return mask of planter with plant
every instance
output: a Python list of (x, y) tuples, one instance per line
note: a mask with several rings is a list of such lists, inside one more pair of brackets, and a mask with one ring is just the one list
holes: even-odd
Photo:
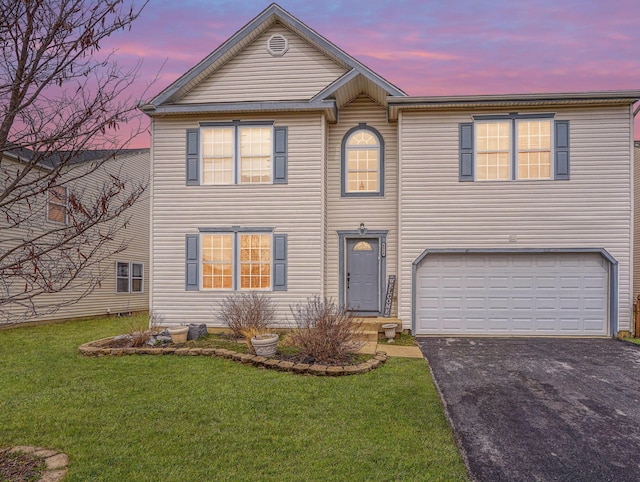
[[(233, 337), (237, 339), (244, 338), (251, 353), (262, 356), (274, 356), (277, 348), (278, 335), (270, 332), (270, 328), (275, 319), (275, 307), (272, 300), (263, 293), (248, 292), (237, 295), (229, 295), (222, 302), (219, 309), (219, 315), (222, 321), (230, 330)], [(264, 355), (262, 349), (265, 345), (270, 346), (269, 354)]]

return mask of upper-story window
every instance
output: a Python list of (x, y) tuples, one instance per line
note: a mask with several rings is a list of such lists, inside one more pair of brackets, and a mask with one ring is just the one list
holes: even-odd
[(203, 123), (196, 129), (186, 129), (186, 184), (191, 186), (196, 185), (270, 184), (288, 184), (288, 128), (284, 126), (276, 126), (270, 121), (235, 121), (222, 123), (215, 122)]
[(460, 181), (489, 181), (569, 179), (569, 121), (555, 121), (551, 115), (521, 115), (513, 114), (504, 118), (497, 116), (478, 116), (475, 123), (460, 124)]
[(49, 189), (47, 195), (47, 220), (65, 224), (68, 222), (67, 211), (67, 188), (63, 186), (56, 186)]
[(236, 180), (240, 183), (271, 183), (271, 165), (273, 148), (272, 141), (272, 127), (248, 127), (240, 126), (238, 127), (205, 127), (201, 128), (202, 138), (202, 154), (203, 184), (234, 184)]
[(384, 150), (383, 139), (377, 131), (363, 123), (347, 132), (343, 139), (342, 146), (342, 196), (382, 196), (384, 183)]

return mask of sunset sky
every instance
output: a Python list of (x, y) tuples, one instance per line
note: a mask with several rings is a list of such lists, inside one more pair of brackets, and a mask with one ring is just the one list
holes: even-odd
[[(470, 0), (326, 0), (322, 1), (280, 0), (281, 6), (323, 36), (410, 95), (482, 94), (640, 89), (640, 0), (509, 0), (474, 1)], [(103, 50), (115, 49), (118, 62), (126, 67), (142, 60), (142, 77), (138, 85), (132, 86), (132, 94), (142, 97), (143, 83), (160, 71), (159, 79), (146, 95), (146, 100), (159, 92), (207, 55), (269, 5), (269, 1), (247, 0), (152, 0), (129, 31), (119, 33), (104, 44)], [(134, 147), (149, 146), (148, 134), (136, 139)], [(640, 113), (635, 122), (635, 138), (640, 140)]]

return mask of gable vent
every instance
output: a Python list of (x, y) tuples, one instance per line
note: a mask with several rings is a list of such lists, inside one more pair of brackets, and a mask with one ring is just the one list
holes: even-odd
[(284, 36), (280, 35), (272, 35), (267, 42), (267, 51), (273, 56), (283, 56), (288, 49), (288, 40)]

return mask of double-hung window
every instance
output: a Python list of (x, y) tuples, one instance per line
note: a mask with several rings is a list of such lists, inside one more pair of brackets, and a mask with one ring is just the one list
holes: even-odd
[(272, 242), (272, 233), (224, 233), (206, 234), (202, 233), (201, 237), (202, 289), (212, 289), (267, 290), (271, 288)]
[(287, 127), (274, 126), (272, 122), (247, 122), (235, 121), (230, 123), (202, 123), (198, 129), (187, 129), (187, 145), (186, 168), (187, 185), (275, 184), (287, 184)]
[(253, 228), (231, 227), (229, 228), (201, 228), (199, 234), (186, 234), (185, 271), (185, 283), (187, 291), (210, 290), (268, 290), (281, 291), (287, 289), (287, 234), (273, 234), (272, 228)]
[(144, 266), (142, 263), (124, 262), (116, 262), (116, 293), (143, 293), (144, 275)]
[(47, 193), (47, 219), (50, 221), (66, 224), (68, 222), (67, 209), (67, 188), (63, 186), (56, 186), (49, 189)]
[(552, 180), (557, 179), (569, 179), (569, 121), (555, 121), (551, 115), (533, 115), (529, 116), (513, 114), (505, 118), (497, 116), (478, 116), (474, 123), (460, 124), (460, 181)]

